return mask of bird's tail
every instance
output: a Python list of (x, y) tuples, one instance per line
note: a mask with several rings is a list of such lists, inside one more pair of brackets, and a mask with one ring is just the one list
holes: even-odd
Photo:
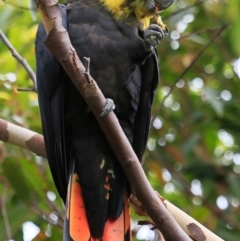
[(87, 219), (87, 217), (81, 189), (77, 173), (74, 173), (71, 178), (69, 182), (68, 193), (68, 197), (66, 207), (66, 213), (64, 229), (64, 241), (131, 241), (131, 232), (130, 223), (129, 206), (128, 197), (126, 193), (124, 200), (124, 207), (122, 212), (120, 216), (116, 220), (110, 217), (106, 222), (104, 229), (102, 239), (97, 239), (91, 236), (89, 225)]

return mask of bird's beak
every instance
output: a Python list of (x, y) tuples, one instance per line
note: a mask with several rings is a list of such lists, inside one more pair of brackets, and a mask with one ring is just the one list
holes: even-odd
[(147, 10), (150, 14), (155, 14), (159, 12), (160, 10), (158, 8), (159, 3), (158, 5), (156, 1), (157, 0), (146, 0), (146, 4), (145, 6)]
[(146, 0), (146, 4), (145, 6), (147, 10), (151, 13), (157, 13), (162, 11), (170, 6), (175, 0)]

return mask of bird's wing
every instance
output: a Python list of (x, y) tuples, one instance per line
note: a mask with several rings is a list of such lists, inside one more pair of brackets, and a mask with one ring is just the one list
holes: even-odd
[[(46, 47), (44, 43), (47, 36), (42, 22), (39, 26), (37, 33), (35, 46), (37, 70), (37, 83), (39, 103), (42, 121), (42, 125), (45, 142), (49, 144), (45, 146), (51, 171), (55, 184), (59, 193), (63, 200), (66, 200), (68, 180), (69, 163), (67, 163), (68, 157), (69, 155), (67, 146), (68, 144), (67, 137), (64, 130), (64, 119), (62, 115), (63, 111), (63, 81), (66, 75), (56, 58), (53, 57)], [(66, 29), (67, 14), (65, 5), (60, 5), (63, 19), (63, 25)]]
[(141, 67), (141, 71), (142, 79), (140, 97), (137, 113), (135, 118), (134, 127), (134, 134), (133, 149), (141, 162), (143, 156), (147, 141), (150, 127), (151, 117), (151, 111), (152, 105), (159, 79), (158, 58), (155, 48), (152, 54), (145, 62)]

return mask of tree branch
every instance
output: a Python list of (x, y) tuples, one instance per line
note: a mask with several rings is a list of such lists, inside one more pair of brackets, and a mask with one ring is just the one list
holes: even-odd
[[(44, 141), (43, 137), (39, 134), (35, 132), (29, 130), (10, 123), (0, 119), (0, 140), (14, 145), (32, 152), (36, 154), (41, 156), (46, 157), (46, 154), (44, 146)], [(158, 199), (163, 203), (171, 214), (182, 228), (188, 235), (192, 236), (192, 231), (187, 229), (189, 224), (195, 224), (197, 227), (198, 225), (207, 238), (206, 241), (223, 241), (223, 240), (210, 231), (200, 224), (198, 222), (168, 201), (163, 198), (159, 198), (159, 194), (157, 194)], [(138, 205), (141, 209), (141, 203), (137, 200), (131, 198), (133, 206)], [(55, 210), (60, 214), (61, 213), (59, 210)], [(36, 205), (34, 205), (35, 210), (36, 212)], [(137, 214), (141, 215), (144, 213), (138, 213)], [(26, 139), (27, 141), (28, 144), (26, 144)], [(135, 212), (137, 210), (134, 208)], [(185, 239), (186, 241), (189, 239)], [(37, 143), (36, 141), (37, 138)]]
[(10, 42), (0, 28), (0, 40), (1, 38), (3, 42), (10, 51), (11, 52), (13, 57), (24, 67), (33, 83), (33, 87), (30, 89), (23, 89), (19, 88), (18, 90), (24, 90), (37, 91), (36, 78), (35, 74), (34, 72), (25, 59), (21, 57), (21, 56), (16, 50)]
[(6, 142), (8, 142), (15, 145), (19, 147), (30, 151), (38, 155), (47, 158), (44, 143), (43, 136), (39, 134), (34, 132), (18, 126), (5, 121), (1, 119), (0, 120), (0, 140)]

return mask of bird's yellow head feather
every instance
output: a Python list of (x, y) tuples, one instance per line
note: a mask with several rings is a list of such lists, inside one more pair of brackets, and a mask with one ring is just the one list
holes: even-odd
[(146, 8), (148, 0), (131, 0), (133, 1), (125, 0), (99, 0), (101, 4), (103, 4), (114, 16), (117, 19), (127, 18), (129, 15), (134, 14), (139, 24), (139, 28), (142, 30), (146, 29), (149, 26), (151, 18), (156, 15), (157, 11), (150, 11)]

